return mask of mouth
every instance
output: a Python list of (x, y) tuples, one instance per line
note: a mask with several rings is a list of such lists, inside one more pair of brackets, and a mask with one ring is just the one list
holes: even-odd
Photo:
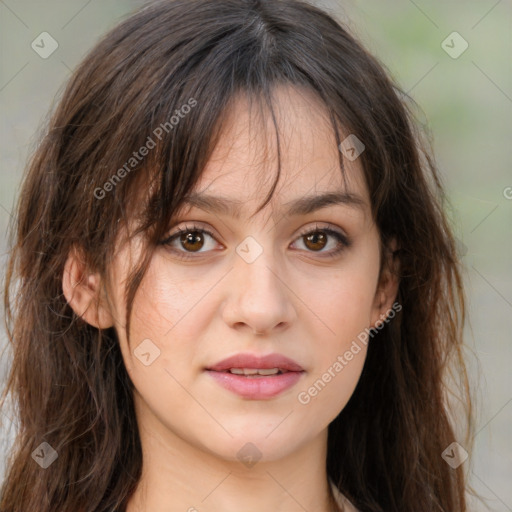
[(224, 373), (230, 373), (235, 375), (244, 376), (250, 378), (269, 377), (267, 376), (279, 375), (284, 373), (288, 373), (288, 370), (277, 368), (260, 369), (250, 368), (232, 368), (223, 372)]
[(258, 400), (264, 400), (273, 398), (294, 386), (305, 372), (299, 364), (291, 359), (279, 354), (271, 354), (263, 357), (250, 354), (238, 354), (204, 369), (220, 386), (245, 399)]

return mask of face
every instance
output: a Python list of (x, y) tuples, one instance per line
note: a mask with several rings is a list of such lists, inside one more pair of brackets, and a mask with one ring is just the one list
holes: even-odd
[[(237, 98), (224, 132), (194, 192), (223, 198), (219, 209), (198, 200), (182, 208), (156, 252), (134, 300), (129, 346), (122, 322), (115, 322), (125, 363), (136, 390), (135, 399), (139, 426), (158, 431), (171, 444), (176, 440), (228, 461), (240, 458), (239, 450), (258, 450), (258, 457), (273, 461), (326, 434), (327, 427), (346, 405), (359, 379), (366, 356), (366, 345), (357, 338), (383, 314), (379, 290), (379, 235), (371, 215), (369, 196), (358, 159), (346, 162), (346, 183), (341, 175), (335, 138), (321, 104), (311, 93), (288, 88), (276, 89), (277, 118), (281, 139), (282, 172), (271, 202), (261, 211), (250, 217), (265, 198), (278, 166), (274, 126), (270, 115), (264, 121), (251, 115), (245, 98)], [(115, 283), (111, 298), (115, 318), (125, 318), (124, 287), (131, 261), (139, 256), (137, 244), (121, 248), (114, 261), (110, 282)], [(337, 194), (339, 201), (305, 207), (305, 198), (328, 194)]]

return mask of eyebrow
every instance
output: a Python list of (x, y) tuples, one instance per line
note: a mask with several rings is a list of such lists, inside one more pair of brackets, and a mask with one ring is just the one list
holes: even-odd
[[(364, 211), (366, 203), (360, 196), (352, 193), (340, 191), (335, 192), (328, 192), (316, 195), (312, 195), (301, 197), (284, 204), (289, 206), (285, 210), (286, 214), (292, 216), (306, 215), (329, 206), (336, 205), (343, 205)], [(211, 212), (228, 215), (238, 219), (240, 218), (241, 208), (245, 203), (244, 201), (218, 196), (199, 193), (190, 193), (184, 199), (184, 204)]]

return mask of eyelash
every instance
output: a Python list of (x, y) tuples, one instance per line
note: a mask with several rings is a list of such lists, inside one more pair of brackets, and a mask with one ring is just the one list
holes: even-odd
[[(351, 242), (347, 236), (337, 230), (334, 230), (328, 227), (319, 227), (317, 223), (313, 229), (309, 228), (303, 231), (298, 235), (297, 239), (312, 234), (319, 232), (322, 232), (335, 238), (340, 245), (335, 249), (325, 253), (318, 252), (321, 258), (333, 258), (339, 255), (344, 250), (350, 246)], [(193, 223), (190, 227), (189, 224), (158, 243), (167, 246), (176, 254), (179, 259), (186, 260), (191, 260), (199, 257), (192, 254), (201, 254), (200, 252), (194, 253), (190, 253), (175, 249), (171, 247), (172, 242), (183, 234), (195, 231), (206, 234), (215, 239), (215, 235), (209, 230)], [(315, 251), (306, 251), (309, 252), (315, 253)]]

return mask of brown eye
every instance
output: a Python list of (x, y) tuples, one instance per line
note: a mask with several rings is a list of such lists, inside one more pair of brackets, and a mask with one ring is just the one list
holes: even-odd
[(203, 237), (200, 231), (185, 231), (180, 236), (180, 242), (184, 248), (188, 251), (195, 252), (199, 250), (203, 247), (204, 243)]
[(348, 237), (337, 229), (333, 229), (329, 227), (324, 227), (318, 224), (316, 224), (313, 229), (309, 229), (304, 231), (300, 234), (298, 239), (299, 245), (303, 245), (304, 251), (311, 253), (315, 253), (321, 257), (335, 257), (340, 254), (343, 250), (351, 246), (351, 242)]
[(326, 246), (327, 242), (327, 238), (324, 232), (318, 231), (304, 236), (305, 241), (305, 245), (310, 249), (314, 251), (320, 251)]
[[(179, 230), (160, 242), (158, 244), (167, 246), (176, 255), (181, 258), (186, 259), (190, 253), (192, 258), (195, 252), (198, 255), (202, 254), (215, 247), (215, 238), (212, 232), (199, 226), (191, 225)], [(208, 242), (208, 238), (210, 238), (210, 242)]]

